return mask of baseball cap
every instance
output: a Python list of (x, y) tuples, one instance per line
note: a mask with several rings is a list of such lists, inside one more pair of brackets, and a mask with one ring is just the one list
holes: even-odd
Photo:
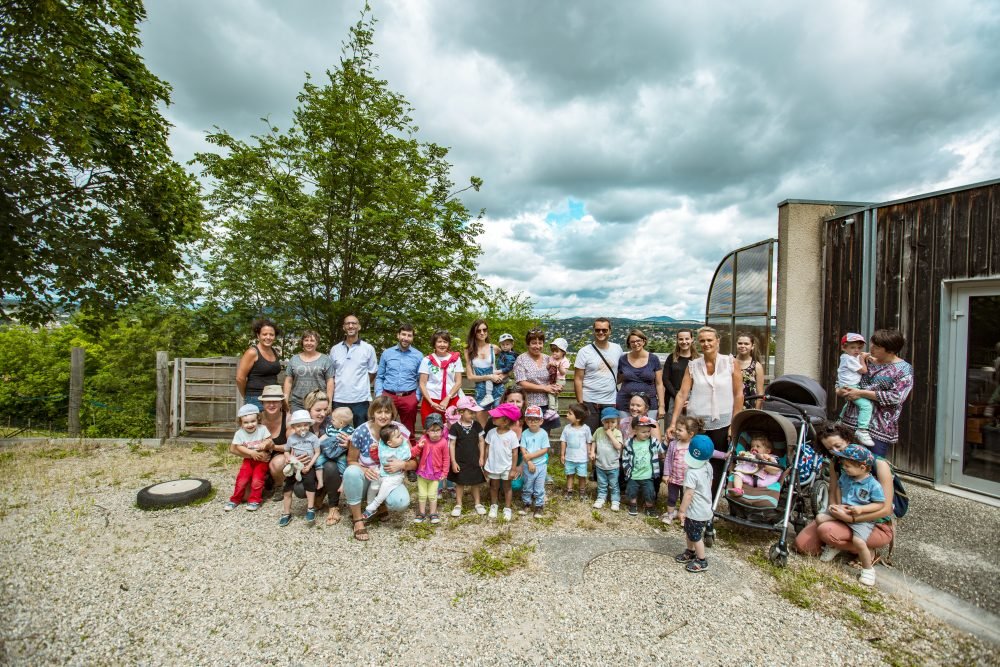
[(849, 332), (842, 336), (841, 341), (842, 346), (848, 343), (853, 342), (860, 342), (865, 343), (866, 341), (864, 337), (861, 334)]
[(470, 396), (461, 396), (455, 404), (456, 410), (470, 410), (474, 412), (482, 411), (482, 407)]
[(555, 339), (550, 343), (550, 347), (556, 347), (564, 352), (568, 352), (568, 343), (565, 338), (560, 337)]
[(495, 418), (500, 417), (506, 417), (515, 423), (521, 416), (521, 411), (514, 403), (504, 403), (489, 411), (490, 416)]
[(858, 444), (851, 444), (842, 450), (833, 453), (838, 457), (852, 460), (863, 463), (870, 469), (873, 467), (875, 462), (874, 457), (868, 449)]
[(499, 338), (499, 342), (502, 343), (509, 340), (509, 341), (513, 341), (514, 337), (509, 333), (503, 333)]
[(601, 410), (600, 420), (603, 422), (608, 419), (618, 419), (618, 413), (616, 409), (612, 407), (607, 407)]
[(543, 414), (540, 406), (530, 406), (525, 409), (524, 415), (525, 419), (531, 418), (543, 419)]
[(430, 428), (432, 426), (436, 426), (443, 427), (443, 419), (441, 414), (436, 412), (428, 415), (423, 421), (423, 426), (425, 430)]
[(256, 415), (260, 413), (259, 409), (256, 405), (252, 404), (246, 404), (240, 407), (238, 411), (238, 417), (240, 418), (251, 415)]
[(688, 467), (696, 469), (704, 466), (712, 456), (714, 449), (714, 445), (711, 439), (702, 433), (692, 438), (685, 456), (685, 461)]
[(657, 426), (656, 422), (645, 415), (641, 415), (633, 418), (632, 425), (633, 428), (640, 427), (648, 427), (652, 428)]

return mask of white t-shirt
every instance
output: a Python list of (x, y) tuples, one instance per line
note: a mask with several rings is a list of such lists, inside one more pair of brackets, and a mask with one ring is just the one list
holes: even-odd
[(711, 490), (713, 475), (712, 467), (707, 463), (699, 468), (688, 468), (685, 474), (683, 487), (694, 489), (693, 497), (687, 511), (687, 517), (696, 521), (709, 521), (713, 518), (712, 507)]
[(513, 461), (513, 451), (519, 447), (519, 439), (512, 429), (502, 435), (494, 428), (487, 433), (485, 440), (488, 447), (488, 454), (484, 468), (487, 473), (500, 474), (511, 470)]
[(333, 364), (335, 376), (334, 394), (333, 401), (340, 403), (359, 403), (371, 400), (371, 376), (377, 372), (377, 355), (373, 347), (365, 341), (359, 339), (354, 345), (348, 346), (344, 340), (331, 347), (330, 356)]
[(254, 432), (248, 433), (245, 429), (241, 428), (234, 433), (232, 444), (243, 446), (251, 450), (259, 450), (262, 442), (267, 439), (272, 437), (266, 426), (258, 424)]
[(563, 428), (560, 438), (561, 442), (566, 444), (565, 458), (567, 462), (578, 463), (586, 463), (589, 459), (589, 444), (592, 440), (592, 435), (589, 426), (585, 424), (578, 426), (567, 425)]
[(843, 353), (840, 357), (838, 371), (837, 386), (842, 387), (855, 387), (860, 384), (861, 378), (860, 370), (861, 368), (861, 363), (858, 357)]
[[(457, 379), (460, 384), (465, 369), (462, 364), (461, 356), (448, 366), (444, 377), (439, 366), (432, 364), (429, 359), (430, 355), (423, 357), (418, 368), (418, 374), (427, 375), (426, 385), (427, 391), (424, 397), (436, 401), (441, 399), (442, 393), (442, 383), (446, 382), (444, 391), (445, 395), (454, 387), (455, 373), (458, 373)], [(443, 358), (433, 355), (439, 364), (447, 360), (448, 356)]]
[(607, 348), (600, 350), (600, 356), (592, 343), (581, 348), (575, 357), (574, 368), (584, 370), (583, 385), (583, 401), (610, 405), (615, 403), (617, 388), (616, 384), (619, 361), (623, 353), (622, 349), (618, 344), (609, 342)]

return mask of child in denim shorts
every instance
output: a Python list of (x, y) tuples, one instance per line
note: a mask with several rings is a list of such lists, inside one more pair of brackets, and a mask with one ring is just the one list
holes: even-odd
[(587, 483), (589, 452), (592, 435), (589, 426), (584, 423), (587, 416), (586, 408), (578, 403), (573, 403), (568, 407), (566, 417), (569, 424), (563, 428), (560, 438), (560, 459), (564, 466), (566, 477), (566, 486), (565, 497), (571, 500), (574, 484), (574, 477), (578, 479), (579, 498), (584, 501), (587, 497)]
[(675, 557), (676, 562), (686, 564), (686, 570), (693, 573), (702, 572), (708, 568), (703, 535), (713, 516), (711, 493), (713, 474), (712, 468), (707, 464), (714, 450), (714, 446), (710, 438), (702, 433), (692, 438), (685, 459), (687, 466), (684, 482), (684, 493), (678, 516), (684, 527), (687, 545), (686, 550)]

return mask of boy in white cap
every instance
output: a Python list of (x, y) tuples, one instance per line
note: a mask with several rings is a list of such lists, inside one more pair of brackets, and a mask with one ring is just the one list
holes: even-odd
[[(837, 388), (860, 388), (861, 376), (867, 374), (867, 355), (864, 351), (866, 341), (864, 337), (857, 333), (848, 333), (841, 337), (841, 353), (838, 370)], [(856, 436), (858, 442), (870, 448), (874, 446), (874, 442), (868, 432), (868, 428), (873, 412), (873, 402), (866, 398), (859, 397), (852, 400), (858, 409)]]
[[(311, 524), (315, 519), (315, 493), (317, 489), (317, 481), (315, 463), (320, 454), (320, 444), (317, 435), (311, 431), (313, 420), (308, 410), (296, 410), (292, 414), (288, 424), (290, 429), (286, 444), (286, 459), (283, 471), (286, 476), (283, 488), (283, 513), (279, 520), (279, 527), (287, 526), (291, 519), (291, 505), (293, 489), (297, 481), (301, 481), (305, 490), (307, 503), (306, 521)], [(311, 459), (299, 469), (298, 456), (309, 455)]]
[(708, 569), (704, 540), (704, 533), (713, 516), (711, 494), (713, 474), (711, 466), (707, 464), (714, 450), (714, 446), (710, 438), (702, 433), (692, 438), (685, 456), (687, 467), (684, 480), (684, 493), (678, 513), (679, 519), (684, 528), (687, 545), (686, 550), (675, 557), (675, 561), (686, 565), (686, 571), (694, 573), (702, 572)]
[[(567, 357), (568, 347), (568, 343), (565, 338), (560, 337), (553, 340), (550, 346), (550, 360), (548, 365), (549, 377), (549, 383), (563, 385), (565, 382), (570, 363)], [(549, 407), (554, 413), (552, 417), (558, 416), (558, 393), (553, 394), (549, 394)]]

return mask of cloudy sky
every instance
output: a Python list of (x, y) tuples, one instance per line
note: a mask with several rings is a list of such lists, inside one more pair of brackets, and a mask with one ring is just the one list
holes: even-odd
[[(465, 185), (473, 174), (485, 179), (483, 190), (463, 198), (470, 211), (487, 210), (480, 272), (491, 284), (529, 293), (540, 309), (563, 316), (588, 315), (702, 317), (711, 274), (727, 251), (777, 234), (777, 203), (788, 198), (878, 201), (999, 177), (1000, 165), (1000, 4), (989, 0), (869, 2), (627, 2), (507, 0), (373, 0), (381, 75), (414, 106), (420, 139), (449, 146), (454, 182)], [(173, 85), (173, 103), (165, 113), (174, 126), (171, 142), (179, 161), (208, 148), (204, 135), (216, 125), (242, 137), (262, 131), (262, 115), (286, 129), (306, 71), (317, 76), (336, 66), (348, 26), (357, 20), (364, 1), (147, 0), (143, 53), (151, 70)]]

